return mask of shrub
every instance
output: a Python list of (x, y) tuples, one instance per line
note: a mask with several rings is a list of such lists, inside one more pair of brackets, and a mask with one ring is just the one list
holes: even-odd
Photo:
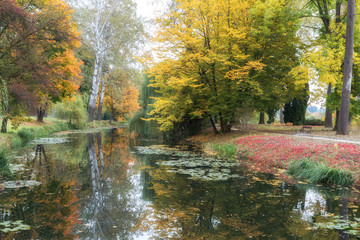
[(75, 99), (68, 100), (65, 102), (58, 103), (54, 106), (55, 114), (56, 117), (62, 119), (68, 120), (70, 124), (74, 126), (75, 128), (79, 129), (84, 127), (88, 117), (87, 115), (86, 104), (83, 98), (79, 95), (74, 98)]
[(15, 148), (21, 145), (22, 143), (22, 139), (18, 136), (20, 135), (15, 135), (11, 137), (11, 147), (14, 148)]
[(323, 126), (325, 124), (324, 121), (321, 120), (321, 119), (309, 118), (311, 119), (306, 119), (304, 123), (304, 125), (308, 125)]
[(23, 128), (18, 131), (18, 136), (24, 141), (28, 141), (34, 138), (35, 138), (34, 133), (31, 128)]

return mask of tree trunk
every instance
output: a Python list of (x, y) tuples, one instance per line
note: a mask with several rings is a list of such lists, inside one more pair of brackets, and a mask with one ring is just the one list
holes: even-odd
[(102, 118), (102, 114), (103, 102), (105, 90), (105, 81), (103, 78), (101, 81), (101, 86), (102, 84), (101, 91), (98, 105), (97, 118), (96, 118), (99, 122)]
[(94, 136), (92, 133), (88, 133), (90, 134), (87, 134), (88, 142), (88, 150), (89, 158), (91, 173), (92, 182), (93, 190), (93, 194), (96, 194), (100, 188), (99, 177), (100, 179), (98, 165), (97, 160), (95, 147), (94, 140)]
[(40, 106), (38, 110), (37, 111), (37, 122), (43, 122), (43, 119), (46, 113), (47, 108), (47, 104), (44, 105), (46, 106)]
[(214, 134), (218, 134), (218, 131), (214, 122), (211, 116), (210, 115), (210, 120), (214, 133)]
[[(340, 198), (342, 199), (339, 199), (339, 213), (342, 220), (347, 221), (349, 220), (348, 204), (348, 200), (344, 198)], [(339, 240), (348, 240), (350, 239), (350, 235), (344, 230), (339, 230)]]
[(338, 109), (336, 109), (336, 112), (335, 125), (333, 129), (333, 131), (337, 131), (338, 130), (339, 118), (339, 113), (340, 113)]
[(100, 168), (101, 176), (105, 175), (104, 174), (104, 158), (102, 144), (101, 132), (97, 132), (99, 133), (96, 133), (96, 136), (98, 148), (100, 163)]
[(231, 128), (231, 123), (230, 125), (227, 121), (226, 122), (220, 114), (220, 124), (221, 132), (223, 133), (230, 132)]
[(7, 133), (7, 127), (8, 117), (3, 117), (1, 129), (1, 133)]
[(6, 133), (7, 131), (7, 125), (9, 114), (9, 100), (7, 84), (5, 80), (0, 76), (1, 83), (0, 88), (0, 115), (3, 117), (1, 131), (2, 133)]
[[(331, 110), (328, 106), (328, 104), (326, 104), (327, 106), (326, 105), (325, 121), (325, 127), (333, 128), (331, 127), (333, 127), (332, 118), (332, 114)], [(327, 93), (328, 98), (331, 93), (331, 89), (332, 89), (331, 83), (329, 83)]]
[(337, 134), (344, 135), (348, 134), (349, 110), (350, 104), (351, 82), (352, 78), (353, 56), (354, 29), (355, 21), (355, 0), (348, 0), (347, 28), (346, 33), (345, 57), (344, 62), (344, 68), (343, 83), (341, 101), (340, 109), (339, 124)]
[(280, 111), (280, 124), (284, 124), (284, 113), (283, 115), (284, 108), (281, 108)]
[(103, 62), (102, 57), (97, 53), (94, 70), (92, 81), (92, 88), (89, 101), (88, 107), (88, 111), (89, 117), (88, 121), (91, 122), (94, 120), (95, 107), (98, 96), (100, 82), (100, 78), (102, 70), (102, 66)]
[(265, 113), (264, 112), (260, 112), (260, 115), (259, 124), (265, 124)]

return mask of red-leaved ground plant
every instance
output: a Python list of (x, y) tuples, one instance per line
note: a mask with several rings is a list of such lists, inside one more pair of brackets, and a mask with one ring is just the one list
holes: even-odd
[(308, 142), (297, 141), (289, 137), (259, 136), (252, 136), (235, 139), (234, 143), (238, 148), (238, 155), (246, 159), (245, 164), (259, 171), (273, 173), (276, 168), (287, 169), (290, 163), (289, 162), (306, 159), (323, 164), (336, 169), (342, 169), (352, 174), (354, 183), (360, 186), (360, 146), (352, 144), (343, 144), (339, 143), (331, 144), (319, 144)]

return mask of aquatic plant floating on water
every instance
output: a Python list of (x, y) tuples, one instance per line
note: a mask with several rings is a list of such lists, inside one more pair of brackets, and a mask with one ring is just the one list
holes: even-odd
[(48, 144), (58, 144), (67, 143), (71, 141), (70, 138), (41, 138), (33, 140), (33, 144), (41, 144), (43, 145)]
[(166, 146), (151, 146), (149, 147), (136, 147), (138, 153), (146, 155), (163, 155), (172, 156), (171, 160), (167, 161), (157, 161), (158, 164), (166, 168), (166, 171), (170, 173), (175, 173), (179, 174), (190, 175), (190, 179), (206, 181), (224, 181), (228, 180), (232, 178), (240, 178), (241, 176), (232, 172), (231, 169), (239, 165), (235, 162), (212, 158), (202, 157), (202, 155), (189, 151), (184, 151), (178, 148), (170, 148)]
[(240, 178), (241, 176), (237, 174), (232, 173), (231, 168), (238, 166), (236, 162), (228, 162), (223, 160), (208, 158), (191, 157), (193, 158), (182, 158), (177, 160), (163, 161), (158, 161), (158, 164), (167, 167), (167, 172), (182, 174), (186, 175), (190, 175), (190, 179), (208, 181), (224, 181), (228, 180), (232, 178)]
[(141, 146), (137, 146), (136, 149), (138, 153), (146, 155), (165, 155), (169, 156), (188, 157), (199, 156), (199, 154), (194, 153), (190, 151), (183, 151), (179, 149), (175, 148), (171, 148), (163, 146), (151, 146), (147, 147)]
[(333, 220), (328, 222), (323, 222), (315, 223), (315, 227), (318, 228), (324, 228), (328, 229), (341, 230), (348, 234), (356, 236), (360, 236), (360, 218), (354, 218), (354, 220), (353, 221), (345, 219), (342, 219), (341, 216), (335, 216)]
[(25, 171), (25, 165), (23, 164), (9, 164), (9, 167), (12, 173), (16, 172), (20, 172)]
[(25, 224), (20, 220), (16, 220), (18, 221), (10, 221), (0, 222), (0, 231), (6, 233), (10, 232), (14, 232), (26, 230), (30, 230), (30, 226), (26, 224)]
[(9, 189), (15, 189), (25, 187), (32, 187), (37, 186), (41, 184), (42, 183), (34, 180), (19, 180), (17, 181), (7, 181), (1, 184), (0, 185), (0, 189), (4, 189), (2, 188)]

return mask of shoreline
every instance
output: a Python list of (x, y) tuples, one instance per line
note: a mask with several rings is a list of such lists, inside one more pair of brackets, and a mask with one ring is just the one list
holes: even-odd
[[(230, 157), (243, 164), (256, 171), (284, 175), (285, 178), (292, 178), (295, 180), (303, 180), (317, 184), (341, 186), (351, 186), (356, 188), (360, 187), (360, 141), (352, 140), (347, 140), (355, 136), (347, 136), (348, 139), (334, 138), (318, 135), (316, 133), (308, 135), (296, 135), (296, 129), (292, 126), (290, 131), (284, 126), (285, 132), (278, 131), (269, 133), (267, 130), (252, 129), (248, 132), (242, 131), (235, 131), (228, 133), (215, 135), (206, 130), (197, 135), (187, 138), (187, 140), (198, 145), (202, 145), (206, 153), (215, 154), (220, 157)], [(260, 128), (273, 127), (269, 125)], [(319, 131), (325, 131), (319, 127)], [(327, 130), (325, 134), (330, 134)]]
[(111, 124), (107, 121), (97, 121), (86, 123), (84, 127), (80, 129), (77, 129), (73, 126), (64, 121), (56, 119), (57, 120), (52, 120), (44, 119), (44, 123), (38, 123), (34, 121), (30, 123), (23, 124), (19, 129), (12, 129), (5, 133), (0, 133), (0, 180), (11, 177), (11, 172), (9, 166), (9, 157), (11, 152), (19, 148), (28, 142), (38, 138), (44, 138), (53, 135), (58, 135), (71, 133), (84, 132), (92, 132), (97, 129), (105, 129), (118, 128), (124, 126), (124, 123)]

